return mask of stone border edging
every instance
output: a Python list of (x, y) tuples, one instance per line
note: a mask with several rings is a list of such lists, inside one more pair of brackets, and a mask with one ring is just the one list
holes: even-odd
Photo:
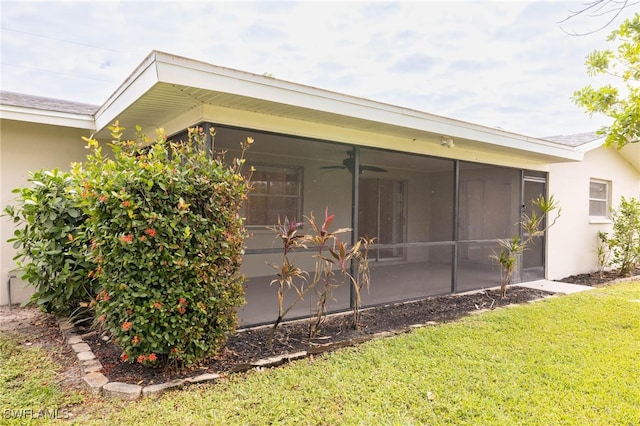
[(83, 381), (87, 389), (94, 395), (109, 397), (115, 397), (126, 400), (136, 400), (142, 397), (156, 397), (169, 390), (177, 389), (188, 384), (204, 383), (214, 381), (220, 378), (220, 374), (206, 373), (190, 378), (173, 380), (165, 383), (143, 386), (119, 382), (112, 382), (102, 373), (103, 367), (88, 344), (84, 342), (80, 336), (72, 332), (74, 326), (65, 319), (58, 319), (59, 327), (67, 342), (76, 354), (83, 376)]
[[(102, 373), (103, 367), (87, 343), (83, 341), (81, 336), (73, 333), (74, 326), (65, 318), (58, 320), (59, 327), (68, 345), (72, 348), (76, 355), (83, 374), (83, 381), (87, 389), (94, 395), (127, 400), (137, 400), (141, 398), (154, 398), (169, 390), (175, 390), (191, 384), (214, 382), (223, 377), (216, 373), (205, 373), (189, 378), (172, 380), (164, 383), (144, 386), (118, 382), (112, 382)], [(400, 329), (392, 331), (386, 331), (338, 342), (314, 345), (306, 350), (293, 353), (274, 356), (247, 363), (236, 365), (230, 373), (239, 373), (248, 371), (252, 369), (260, 369), (276, 367), (286, 363), (311, 356), (333, 351), (341, 348), (353, 346), (378, 338), (385, 338), (411, 332), (416, 329), (437, 325), (441, 323), (434, 321), (429, 321), (425, 323), (416, 324)], [(556, 294), (552, 294), (525, 303), (532, 303), (559, 296)], [(471, 311), (472, 314), (479, 314), (496, 308)], [(501, 307), (517, 306), (520, 304), (510, 304)]]

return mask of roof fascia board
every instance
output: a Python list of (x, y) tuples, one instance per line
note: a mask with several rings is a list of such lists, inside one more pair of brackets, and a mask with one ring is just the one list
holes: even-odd
[(95, 113), (96, 121), (96, 129), (99, 131), (110, 125), (118, 116), (158, 82), (156, 66), (156, 52), (154, 51), (148, 56), (134, 72), (109, 98)]
[(585, 153), (599, 148), (617, 151), (617, 153), (621, 156), (635, 168), (640, 171), (640, 143), (628, 144), (619, 149), (615, 147), (604, 147), (605, 137), (601, 137), (597, 139), (577, 147), (576, 150)]
[(580, 145), (575, 148), (578, 151), (585, 153), (603, 146), (605, 139), (602, 137), (587, 143)]
[(95, 131), (96, 127), (93, 115), (76, 114), (21, 107), (6, 105), (0, 105), (0, 119), (20, 121), (58, 126), (85, 129)]
[(577, 161), (583, 159), (583, 154), (568, 146), (447, 118), (412, 110), (299, 85), (267, 77), (235, 71), (164, 54), (158, 54), (156, 58), (158, 81), (243, 96), (317, 110), (403, 127), (421, 130), (459, 138), (469, 139), (491, 144)]

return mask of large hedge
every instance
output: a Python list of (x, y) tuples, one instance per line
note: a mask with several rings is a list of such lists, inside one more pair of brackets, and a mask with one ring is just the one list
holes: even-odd
[[(103, 288), (96, 298), (96, 316), (100, 326), (109, 331), (123, 350), (122, 359), (149, 365), (169, 363), (189, 364), (214, 354), (222, 347), (237, 324), (236, 309), (244, 303), (243, 277), (239, 272), (246, 234), (240, 209), (249, 189), (249, 181), (240, 173), (244, 159), (234, 159), (231, 165), (226, 165), (223, 159), (206, 152), (205, 145), (206, 136), (201, 129), (189, 129), (189, 142), (168, 142), (161, 131), (154, 142), (141, 133), (137, 142), (120, 140), (123, 130), (117, 123), (111, 127), (114, 140), (110, 146), (114, 154), (106, 157), (95, 139), (86, 139), (92, 152), (84, 163), (74, 165), (73, 171), (81, 188), (81, 204), (88, 217), (88, 226), (92, 233), (92, 259), (97, 266), (95, 273)], [(242, 144), (243, 152), (253, 141), (248, 137)]]

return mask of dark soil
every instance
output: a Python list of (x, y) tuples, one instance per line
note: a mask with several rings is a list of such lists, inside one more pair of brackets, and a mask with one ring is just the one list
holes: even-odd
[[(608, 283), (620, 279), (619, 273), (615, 270), (609, 271), (602, 271), (602, 273), (597, 272), (574, 275), (564, 278), (558, 281), (576, 284), (592, 286), (596, 286)], [(637, 268), (629, 275), (633, 277), (640, 277), (640, 268)]]
[(548, 296), (548, 292), (515, 286), (509, 289), (505, 298), (500, 300), (499, 292), (495, 290), (469, 294), (433, 297), (413, 302), (380, 306), (361, 311), (360, 327), (356, 330), (351, 327), (351, 317), (349, 313), (331, 316), (324, 323), (321, 336), (313, 339), (308, 339), (308, 321), (300, 321), (281, 324), (276, 332), (272, 347), (268, 344), (271, 326), (241, 330), (229, 338), (225, 349), (217, 356), (188, 371), (173, 371), (169, 369), (152, 369), (141, 365), (120, 360), (122, 349), (93, 332), (82, 337), (88, 343), (103, 366), (103, 374), (113, 381), (144, 385), (163, 383), (176, 378), (183, 378), (205, 373), (213, 373), (224, 374), (247, 369), (250, 362), (278, 355), (317, 350), (323, 347), (346, 345), (353, 340), (360, 341), (375, 334), (388, 331), (403, 332), (408, 331), (411, 325), (424, 324), (431, 321), (440, 322), (454, 321), (474, 311), (494, 308), (511, 304), (518, 304)]

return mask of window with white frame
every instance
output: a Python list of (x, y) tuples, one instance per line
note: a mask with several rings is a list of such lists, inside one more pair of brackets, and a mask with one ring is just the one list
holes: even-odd
[(609, 214), (611, 184), (609, 181), (594, 179), (590, 179), (589, 196), (589, 217), (607, 218)]
[(286, 217), (290, 220), (301, 220), (301, 179), (302, 175), (300, 167), (254, 165), (255, 169), (252, 175), (251, 182), (253, 188), (250, 192), (244, 206), (244, 214), (246, 218), (246, 225), (253, 226), (271, 226), (277, 224), (279, 217), (282, 221)]

